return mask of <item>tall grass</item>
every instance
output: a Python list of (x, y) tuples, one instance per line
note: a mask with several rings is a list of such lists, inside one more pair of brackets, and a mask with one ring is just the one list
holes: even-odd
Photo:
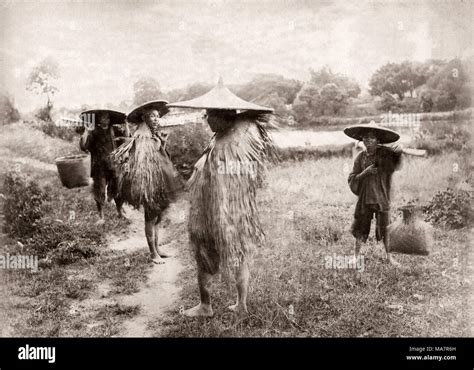
[[(469, 336), (468, 312), (462, 301), (470, 290), (463, 277), (468, 249), (468, 234), (465, 230), (458, 233), (436, 229), (436, 242), (429, 257), (397, 256), (404, 268), (396, 270), (385, 263), (383, 247), (371, 238), (362, 251), (365, 258), (365, 271), (326, 269), (325, 262), (326, 256), (351, 254), (353, 250), (353, 238), (349, 231), (356, 199), (347, 186), (348, 167), (352, 166), (352, 161), (343, 157), (282, 164), (270, 171), (267, 189), (260, 194), (259, 201), (262, 221), (267, 234), (267, 246), (258, 250), (253, 266), (249, 299), (249, 317), (236, 317), (225, 308), (234, 302), (235, 288), (217, 277), (212, 287), (213, 303), (216, 314), (213, 319), (190, 319), (179, 315), (177, 309), (161, 322), (167, 336), (316, 336), (320, 337), (373, 336)], [(444, 157), (409, 159), (394, 178), (394, 206), (401, 205), (408, 199), (420, 198), (420, 202), (427, 200), (439, 189), (466, 176), (466, 167), (460, 166), (459, 174), (453, 177), (451, 163), (463, 161), (452, 154)], [(195, 280), (195, 268), (191, 267), (182, 274), (183, 292), (179, 304), (188, 307), (197, 303), (199, 297)], [(194, 267), (192, 256), (188, 252), (187, 257)]]

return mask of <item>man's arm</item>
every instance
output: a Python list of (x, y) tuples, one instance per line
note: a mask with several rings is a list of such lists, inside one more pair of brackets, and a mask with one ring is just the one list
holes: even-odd
[(351, 190), (355, 195), (359, 195), (360, 191), (360, 183), (361, 177), (360, 175), (362, 171), (361, 164), (362, 152), (361, 152), (355, 157), (353, 168), (348, 177), (348, 183)]
[(90, 147), (91, 143), (91, 136), (92, 132), (87, 130), (81, 135), (79, 142), (80, 149), (84, 151), (85, 152), (89, 152)]
[(384, 171), (393, 172), (401, 168), (403, 148), (400, 144), (394, 144), (390, 146), (379, 146), (381, 153), (381, 166)]

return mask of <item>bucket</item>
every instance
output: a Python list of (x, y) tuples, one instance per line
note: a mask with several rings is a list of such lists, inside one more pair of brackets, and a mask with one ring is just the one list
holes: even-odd
[(90, 156), (85, 154), (78, 155), (73, 155), (62, 157), (56, 158), (56, 163), (59, 175), (62, 185), (69, 189), (72, 188), (87, 186), (89, 185), (90, 171)]

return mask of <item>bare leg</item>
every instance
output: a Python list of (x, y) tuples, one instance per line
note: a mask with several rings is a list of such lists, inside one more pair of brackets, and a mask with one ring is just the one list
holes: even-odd
[(117, 197), (118, 198), (115, 198), (116, 207), (118, 214), (119, 218), (123, 218), (125, 219), (128, 217), (126, 217), (122, 207), (123, 207), (123, 200), (121, 198)]
[(167, 258), (172, 256), (168, 254), (161, 250), (159, 246), (159, 227), (160, 217), (157, 217), (155, 226), (155, 230), (154, 235), (155, 239), (154, 241), (155, 249), (160, 257), (163, 258)]
[(101, 174), (93, 177), (93, 190), (94, 198), (96, 202), (97, 208), (99, 215), (99, 220), (95, 223), (100, 225), (105, 223), (104, 216), (103, 207), (105, 203), (106, 193), (105, 195), (106, 189), (106, 177)]
[(201, 302), (196, 306), (185, 311), (184, 314), (190, 317), (199, 317), (197, 316), (206, 317), (213, 317), (213, 310), (211, 305), (211, 301), (209, 289), (210, 282), (212, 278), (212, 275), (203, 271), (201, 267), (200, 268), (198, 264), (198, 282)]
[(248, 285), (250, 276), (250, 272), (247, 259), (243, 259), (243, 260), (239, 265), (238, 269), (236, 273), (237, 297), (237, 303), (228, 307), (231, 310), (237, 313), (248, 313), (247, 307), (247, 303)]
[(389, 246), (389, 237), (387, 232), (385, 230), (383, 237), (383, 241), (386, 253), (387, 260), (391, 265), (395, 267), (399, 267), (401, 266), (399, 262), (397, 262), (391, 254), (390, 254), (388, 246)]
[(155, 242), (155, 228), (157, 216), (155, 212), (145, 209), (145, 233), (152, 260), (155, 264), (164, 264), (164, 262), (158, 253), (156, 249)]

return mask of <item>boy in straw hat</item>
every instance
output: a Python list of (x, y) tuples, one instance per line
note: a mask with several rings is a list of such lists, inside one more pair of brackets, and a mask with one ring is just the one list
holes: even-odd
[(124, 200), (136, 208), (144, 205), (145, 223), (145, 233), (152, 260), (155, 264), (164, 264), (163, 258), (170, 256), (160, 250), (158, 240), (158, 228), (163, 212), (176, 197), (182, 186), (181, 180), (170, 159), (165, 147), (167, 136), (159, 131), (159, 118), (167, 113), (166, 101), (159, 100), (146, 103), (132, 111), (127, 118), (129, 122), (139, 124), (131, 139), (112, 153), (112, 157), (119, 170), (119, 184)]
[(389, 253), (387, 227), (390, 222), (390, 195), (392, 175), (394, 171), (398, 169), (401, 163), (402, 149), (400, 145), (394, 145), (390, 147), (379, 145), (396, 142), (400, 136), (394, 131), (371, 124), (367, 125), (357, 125), (344, 129), (344, 133), (350, 137), (363, 142), (366, 149), (360, 152), (355, 159), (353, 169), (348, 178), (348, 182), (351, 190), (358, 197), (351, 231), (355, 238), (355, 258), (357, 259), (360, 251), (361, 245), (367, 241), (370, 230), (371, 220), (375, 215), (376, 223), (376, 241), (383, 241), (389, 263), (395, 266), (399, 265)]
[[(104, 218), (103, 209), (106, 199), (106, 191), (108, 200), (114, 199), (119, 216), (120, 218), (124, 216), (122, 208), (123, 201), (118, 188), (118, 181), (115, 167), (109, 157), (110, 153), (115, 149), (117, 140), (121, 140), (129, 136), (128, 127), (125, 121), (126, 114), (120, 112), (109, 110), (98, 110), (89, 110), (81, 113), (81, 118), (84, 124), (83, 126), (78, 127), (76, 131), (82, 135), (79, 142), (81, 150), (91, 153), (91, 176), (93, 179), (93, 193), (99, 214), (99, 219), (98, 224), (104, 223)], [(92, 129), (86, 131), (84, 126), (85, 124)], [(119, 131), (114, 125), (125, 128)]]
[[(235, 274), (237, 289), (237, 304), (228, 307), (238, 313), (247, 312), (247, 296), (250, 273), (249, 264), (252, 251), (264, 242), (264, 235), (258, 219), (256, 200), (256, 191), (263, 180), (266, 162), (273, 147), (265, 127), (270, 122), (272, 109), (266, 108), (244, 101), (233, 94), (225, 87), (220, 79), (218, 85), (206, 94), (193, 100), (168, 105), (172, 107), (181, 107), (207, 109), (207, 122), (215, 134), (200, 159), (196, 162), (194, 172), (188, 183), (191, 195), (190, 215), (188, 227), (198, 269), (198, 281), (201, 303), (185, 312), (186, 316), (213, 316), (209, 287), (211, 279), (220, 269), (226, 275), (233, 270)], [(239, 114), (242, 109), (246, 112)]]

